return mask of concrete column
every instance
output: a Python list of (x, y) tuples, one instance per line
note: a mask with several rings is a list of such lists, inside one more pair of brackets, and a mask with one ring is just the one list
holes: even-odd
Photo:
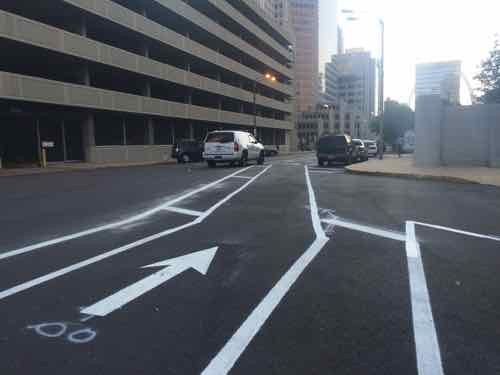
[(122, 119), (122, 143), (125, 147), (127, 144), (127, 135), (126, 128), (125, 119)]
[(493, 105), (487, 105), (488, 109), (489, 143), (489, 166), (495, 168), (500, 168), (500, 105), (497, 104)]
[(153, 120), (150, 116), (146, 121), (147, 121), (147, 129), (148, 143), (149, 145), (153, 145), (155, 144), (154, 131), (154, 127)]
[(96, 144), (95, 139), (95, 120), (93, 114), (88, 113), (85, 118), (82, 126), (83, 144), (84, 156), (86, 162), (96, 162), (94, 155), (93, 150)]
[(438, 95), (431, 95), (418, 97), (416, 101), (415, 120), (416, 141), (415, 160), (417, 166), (439, 166), (442, 162), (442, 128), (444, 104)]
[(189, 125), (189, 137), (190, 139), (194, 139), (194, 127), (192, 122), (190, 122)]
[(141, 89), (141, 95), (147, 97), (151, 97), (152, 90), (151, 89), (151, 82), (148, 80), (146, 80), (143, 85)]
[[(79, 73), (79, 83), (86, 86), (90, 86), (91, 82), (90, 78), (89, 63), (87, 62), (83, 62), (82, 65), (81, 69)], [(76, 30), (78, 34), (84, 37), (88, 37), (87, 20), (84, 14), (81, 18)]]

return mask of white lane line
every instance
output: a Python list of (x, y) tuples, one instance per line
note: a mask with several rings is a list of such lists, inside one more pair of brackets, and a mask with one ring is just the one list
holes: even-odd
[(224, 204), (237, 194), (242, 191), (263, 174), (267, 172), (272, 166), (273, 165), (270, 165), (253, 177), (247, 182), (239, 188), (234, 191), (221, 200), (217, 203), (204, 212), (202, 216), (200, 218), (203, 220), (210, 215), (218, 208), (222, 205)]
[(190, 222), (180, 226), (166, 230), (150, 236), (141, 239), (120, 247), (88, 259), (63, 268), (40, 277), (31, 280), (0, 292), (0, 301), (18, 293), (42, 284), (82, 268), (106, 259), (145, 244), (201, 223), (211, 214), (224, 203), (247, 187), (270, 168), (273, 166), (271, 165), (261, 172), (235, 191), (227, 196), (203, 213), (203, 215)]
[(480, 234), (472, 232), (460, 230), (443, 226), (430, 224), (421, 222), (414, 222), (415, 224), (445, 231), (447, 231), (468, 236), (479, 238), (487, 239), (496, 241), (500, 241), (500, 237), (496, 236)]
[(415, 223), (407, 220), (406, 225), (406, 249), (408, 266), (411, 298), (413, 325), (417, 359), (418, 375), (444, 375), (440, 349), (433, 317), (430, 299), (419, 245), (415, 235)]
[(281, 278), (256, 307), (224, 346), (212, 360), (202, 373), (202, 375), (223, 375), (228, 373), (253, 339), (282, 300), (293, 285), (308, 266), (320, 252), (328, 241), (328, 238), (322, 230), (315, 197), (309, 177), (307, 166), (306, 165), (305, 170), (311, 210), (311, 217), (316, 236), (315, 240), (307, 250), (303, 254)]
[(344, 174), (344, 171), (342, 170), (324, 170), (314, 169), (310, 169), (310, 173), (316, 173), (333, 174)]
[(245, 176), (241, 176), (237, 175), (239, 176), (233, 176), (233, 178), (246, 179), (250, 179), (253, 177)]
[(337, 219), (323, 219), (322, 222), (328, 224), (345, 228), (374, 235), (376, 236), (394, 240), (404, 242), (406, 241), (406, 234), (383, 229), (347, 221), (343, 219), (335, 218)]
[(305, 171), (305, 175), (308, 192), (309, 200), (310, 204), (311, 218), (313, 225), (313, 227), (316, 237), (320, 239), (324, 239), (329, 240), (325, 233), (322, 227), (315, 195), (314, 192), (309, 173), (309, 169), (307, 165), (304, 167)]
[(166, 207), (165, 210), (176, 213), (192, 216), (198, 217), (203, 215), (203, 212), (199, 211), (182, 208), (178, 207), (170, 206), (168, 207)]
[(4, 252), (0, 254), (0, 260), (9, 258), (37, 250), (46, 247), (82, 237), (129, 224), (136, 221), (140, 220), (157, 213), (166, 208), (174, 205), (179, 202), (210, 188), (228, 179), (253, 167), (251, 166), (235, 172), (227, 176), (189, 192), (179, 197), (154, 208), (137, 215), (135, 215), (127, 219), (101, 226), (64, 236), (41, 242), (14, 250)]

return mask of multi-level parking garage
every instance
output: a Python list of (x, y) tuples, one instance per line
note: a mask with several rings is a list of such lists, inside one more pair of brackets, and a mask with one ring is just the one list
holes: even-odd
[(293, 105), (292, 101), (291, 40), (289, 31), (280, 27), (249, 0), (1, 0), (0, 5), (0, 48), (3, 52), (0, 61), (0, 147), (3, 151), (4, 165), (39, 162), (41, 143), (48, 141), (55, 144), (48, 152), (49, 161), (85, 160), (92, 162), (137, 161), (159, 161), (170, 155), (171, 145), (177, 140), (185, 138), (202, 139), (207, 131), (214, 129), (245, 129), (256, 132), (266, 145), (279, 145), (285, 152), (289, 147)]

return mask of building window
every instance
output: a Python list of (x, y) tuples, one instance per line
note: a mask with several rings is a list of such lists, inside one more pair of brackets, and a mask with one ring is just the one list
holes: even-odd
[(154, 120), (154, 141), (156, 145), (169, 145), (173, 143), (173, 137), (172, 126), (164, 120)]
[(144, 145), (148, 144), (147, 130), (146, 123), (145, 119), (141, 118), (128, 118), (125, 120), (126, 138), (126, 145)]
[(124, 145), (124, 129), (123, 118), (120, 116), (104, 114), (100, 114), (95, 116), (95, 140), (96, 146), (105, 146)]

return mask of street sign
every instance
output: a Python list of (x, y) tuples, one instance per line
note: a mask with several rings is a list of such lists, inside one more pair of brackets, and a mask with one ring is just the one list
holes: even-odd
[(56, 144), (52, 141), (42, 141), (42, 148), (53, 148), (55, 145)]
[(81, 313), (87, 315), (103, 317), (120, 308), (185, 271), (192, 268), (205, 275), (219, 247), (212, 248), (156, 263), (142, 267), (143, 268), (162, 267), (161, 270), (125, 288), (82, 310)]

